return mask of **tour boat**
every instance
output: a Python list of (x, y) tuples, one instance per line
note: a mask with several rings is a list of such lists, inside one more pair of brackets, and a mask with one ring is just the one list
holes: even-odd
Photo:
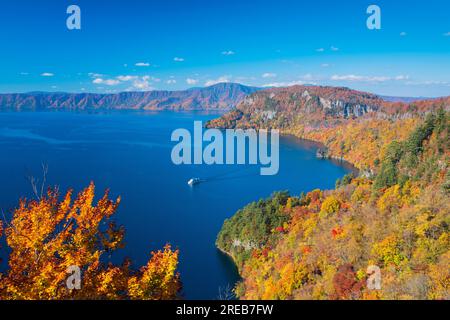
[(188, 185), (193, 186), (200, 183), (201, 181), (201, 179), (199, 178), (193, 178), (188, 181)]

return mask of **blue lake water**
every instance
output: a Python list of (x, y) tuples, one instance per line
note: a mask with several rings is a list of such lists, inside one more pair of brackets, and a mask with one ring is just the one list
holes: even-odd
[[(9, 213), (17, 205), (20, 197), (32, 197), (31, 187), (26, 177), (30, 175), (39, 177), (43, 161), (49, 166), (48, 185), (59, 185), (61, 191), (73, 187), (77, 192), (94, 180), (98, 196), (107, 188), (111, 188), (111, 196), (122, 196), (122, 201), (116, 216), (118, 222), (126, 227), (126, 247), (115, 256), (116, 261), (125, 257), (131, 258), (135, 266), (143, 266), (148, 260), (151, 251), (162, 248), (167, 242), (180, 249), (180, 271), (183, 283), (183, 294), (186, 299), (217, 299), (220, 287), (233, 286), (239, 276), (231, 260), (215, 249), (215, 239), (225, 219), (230, 217), (239, 209), (249, 203), (270, 195), (273, 191), (288, 190), (295, 195), (317, 188), (333, 188), (336, 180), (352, 169), (337, 162), (318, 160), (315, 156), (316, 148), (313, 144), (286, 137), (280, 139), (280, 170), (277, 176), (260, 176), (258, 166), (209, 166), (205, 165), (175, 166), (171, 160), (171, 150), (175, 143), (170, 141), (172, 131), (177, 128), (186, 128), (192, 131), (194, 119), (205, 121), (219, 116), (214, 114), (165, 112), (161, 113), (127, 112), (97, 113), (39, 112), (35, 113), (0, 113), (0, 208)], [(192, 177), (206, 178), (206, 182), (191, 188), (186, 183)]]

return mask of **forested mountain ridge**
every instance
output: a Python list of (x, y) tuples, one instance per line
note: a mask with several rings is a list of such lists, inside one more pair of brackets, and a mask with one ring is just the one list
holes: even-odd
[(17, 111), (28, 110), (32, 111), (53, 110), (169, 110), (228, 110), (235, 106), (244, 98), (249, 94), (254, 92), (259, 89), (238, 84), (230, 83), (221, 83), (209, 87), (201, 88), (193, 88), (181, 91), (163, 91), (133, 92), (125, 92), (113, 94), (71, 93), (50, 93), (40, 92), (9, 94), (0, 94), (0, 110), (13, 110)]
[[(350, 97), (342, 104), (333, 104), (332, 112), (312, 94), (311, 88), (299, 88), (308, 91), (310, 98), (295, 100), (284, 100), (296, 88), (256, 93), (247, 98), (233, 111), (208, 126), (249, 128), (280, 128), (283, 132), (322, 142), (328, 149), (327, 155), (347, 159), (363, 170), (360, 177), (347, 176), (337, 181), (335, 191), (316, 190), (300, 195), (290, 195), (286, 192), (276, 193), (268, 199), (253, 203), (242, 209), (225, 222), (215, 244), (234, 258), (243, 279), (234, 290), (240, 299), (450, 299), (450, 215), (450, 176), (448, 171), (450, 156), (450, 127), (449, 98), (403, 103), (387, 103), (369, 95), (360, 100)], [(381, 288), (374, 291), (367, 286), (367, 281), (374, 267), (380, 268)], [(344, 109), (355, 110), (355, 106), (368, 112), (345, 114)], [(283, 93), (284, 98), (278, 101), (276, 92)], [(332, 99), (329, 94), (321, 99)]]
[(296, 86), (285, 88), (276, 88), (256, 92), (248, 96), (233, 110), (219, 118), (208, 122), (207, 127), (232, 128), (280, 129), (283, 133), (292, 134), (298, 137), (317, 141), (325, 144), (327, 156), (346, 160), (363, 170), (372, 170), (382, 155), (385, 146), (394, 139), (405, 139), (418, 123), (428, 113), (439, 109), (450, 110), (450, 97), (416, 101), (410, 103), (385, 101), (378, 96), (345, 88), (308, 86)]
[[(324, 120), (354, 119), (369, 114), (379, 118), (405, 118), (417, 113), (422, 113), (442, 105), (450, 105), (450, 96), (440, 98), (421, 100), (415, 100), (408, 102), (384, 100), (381, 96), (370, 93), (353, 90), (345, 87), (309, 86), (293, 86), (289, 87), (265, 89), (249, 95), (237, 105), (236, 110), (240, 112), (242, 117), (240, 125), (252, 125), (281, 128), (290, 126), (300, 121), (306, 121), (312, 126), (316, 125), (325, 126)], [(228, 125), (224, 117), (222, 125)]]

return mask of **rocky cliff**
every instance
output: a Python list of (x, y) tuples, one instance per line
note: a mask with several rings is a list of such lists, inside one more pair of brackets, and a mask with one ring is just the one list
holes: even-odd
[(418, 113), (425, 113), (440, 106), (447, 108), (450, 104), (450, 97), (409, 102), (395, 102), (387, 101), (377, 95), (341, 87), (303, 86), (294, 86), (285, 88), (273, 88), (256, 92), (246, 97), (237, 105), (236, 109), (225, 115), (220, 119), (212, 122), (207, 126), (214, 127), (244, 127), (267, 128), (291, 128), (297, 125), (301, 125), (308, 129), (326, 128), (337, 125), (349, 120), (362, 118), (366, 116), (382, 119), (401, 119), (409, 118)]

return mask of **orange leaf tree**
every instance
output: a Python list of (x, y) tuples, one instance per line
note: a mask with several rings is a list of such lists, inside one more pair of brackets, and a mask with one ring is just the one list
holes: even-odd
[[(95, 187), (92, 183), (73, 200), (73, 192), (69, 190), (61, 202), (57, 189), (50, 189), (45, 196), (33, 201), (21, 200), (19, 206), (13, 213), (12, 221), (5, 225), (6, 242), (11, 251), (8, 262), (8, 269), (0, 280), (0, 299), (172, 299), (177, 297), (181, 287), (179, 276), (176, 270), (178, 262), (178, 251), (173, 251), (168, 244), (162, 252), (155, 252), (145, 268), (133, 272), (128, 261), (119, 266), (105, 263), (105, 257), (115, 250), (123, 247), (124, 228), (116, 225), (111, 219), (120, 202), (120, 197), (115, 201), (110, 200), (108, 192), (94, 205)], [(80, 286), (76, 287), (68, 285), (72, 270), (79, 270)]]

